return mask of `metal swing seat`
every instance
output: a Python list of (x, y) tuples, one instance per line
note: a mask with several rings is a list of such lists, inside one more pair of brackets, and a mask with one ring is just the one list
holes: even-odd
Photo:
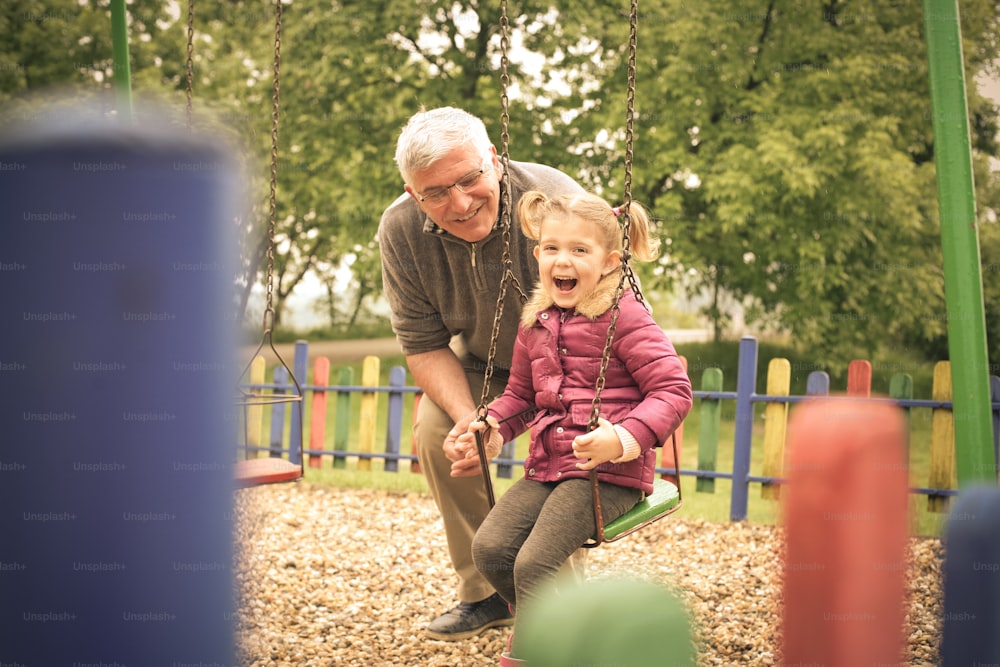
[[(237, 380), (235, 403), (241, 414), (243, 459), (234, 462), (233, 478), (237, 488), (297, 480), (304, 476), (303, 451), (303, 391), (293, 372), (275, 348), (273, 342), (273, 326), (275, 315), (273, 299), (279, 116), (281, 21), (282, 1), (276, 0), (275, 7), (273, 78), (271, 125), (270, 185), (266, 253), (266, 302), (263, 319), (261, 340)], [(290, 429), (289, 458), (285, 459), (279, 456), (251, 457), (256, 452), (250, 444), (250, 420), (258, 417), (265, 407), (289, 404), (297, 428)], [(264, 350), (266, 346), (277, 361), (277, 368), (283, 368), (289, 380), (288, 386), (262, 384), (254, 385), (248, 379), (255, 358)], [(195, 0), (189, 0), (187, 15), (187, 39), (186, 84), (188, 125), (192, 125), (194, 23)]]
[[(304, 477), (303, 434), (303, 392), (298, 381), (273, 344), (272, 336), (273, 330), (270, 323), (273, 318), (269, 295), (264, 317), (264, 332), (261, 340), (246, 366), (237, 385), (236, 405), (241, 409), (243, 430), (242, 446), (246, 457), (234, 463), (234, 480), (237, 487), (242, 488), (263, 484), (293, 481)], [(289, 449), (292, 454), (297, 454), (297, 461), (274, 456), (251, 458), (249, 427), (251, 416), (265, 407), (288, 403), (292, 408), (292, 419), (297, 421), (298, 428), (291, 429), (290, 439), (298, 442), (291, 442)], [(275, 385), (255, 385), (243, 382), (248, 376), (254, 359), (264, 350), (266, 344), (277, 360), (278, 366), (284, 369), (290, 382), (291, 392)]]
[[(620, 313), (620, 300), (624, 292), (626, 279), (637, 300), (644, 300), (630, 263), (629, 208), (631, 200), (632, 163), (634, 134), (633, 130), (638, 9), (638, 0), (632, 0), (629, 21), (630, 26), (627, 91), (624, 194), (621, 217), (623, 241), (622, 267), (616, 292), (588, 427), (591, 431), (597, 427), (605, 374), (609, 363), (617, 319)], [(590, 472), (596, 533), (582, 547), (591, 548), (623, 538), (678, 510), (683, 503), (679, 480), (679, 460), (675, 433), (670, 435), (678, 484), (661, 477), (654, 478), (653, 491), (623, 515), (605, 525), (601, 503), (597, 469)], [(502, 193), (503, 202), (500, 224), (504, 246), (503, 259), (504, 273), (500, 286), (481, 399), (477, 412), (477, 419), (485, 419), (501, 317), (508, 281), (516, 286), (523, 303), (528, 299), (512, 272), (512, 259), (510, 254), (511, 198), (509, 188), (503, 188)], [(500, 2), (501, 64), (501, 162), (504, 178), (508, 174), (509, 160), (508, 66), (509, 26), (506, 0)], [(489, 505), (496, 503), (485, 446), (481, 431), (474, 434)]]

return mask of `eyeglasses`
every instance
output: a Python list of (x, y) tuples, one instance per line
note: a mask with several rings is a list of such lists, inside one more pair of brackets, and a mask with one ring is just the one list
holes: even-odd
[(466, 193), (478, 184), (487, 167), (485, 166), (466, 175), (451, 185), (430, 190), (418, 196), (420, 202), (433, 206), (440, 206), (446, 203), (450, 198), (450, 189), (454, 188), (463, 193)]

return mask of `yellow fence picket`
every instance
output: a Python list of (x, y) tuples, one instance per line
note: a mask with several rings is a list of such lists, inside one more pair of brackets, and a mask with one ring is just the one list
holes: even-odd
[[(376, 437), (376, 428), (378, 404), (378, 393), (373, 391), (364, 391), (361, 397), (359, 427), (358, 435), (359, 443), (359, 453), (374, 453)], [(362, 370), (362, 386), (369, 387), (378, 387), (380, 367), (380, 358), (373, 356), (366, 356), (363, 361)], [(372, 470), (371, 457), (360, 457), (358, 464), (358, 470)]]
[[(932, 412), (931, 433), (931, 452), (929, 488), (954, 489), (957, 483), (955, 467), (954, 414), (950, 408), (934, 408)], [(935, 364), (933, 375), (932, 400), (951, 402), (952, 398), (952, 382), (949, 361), (942, 361)], [(942, 513), (948, 511), (948, 496), (930, 495), (928, 499), (928, 511)]]
[[(263, 442), (263, 404), (250, 404), (245, 410), (246, 421), (246, 446), (251, 447), (261, 447)], [(249, 373), (249, 381), (251, 385), (257, 386), (265, 383), (266, 369), (266, 361), (262, 355), (257, 355), (251, 362)], [(257, 458), (261, 452), (257, 450), (248, 450), (248, 458)]]
[[(763, 443), (763, 475), (770, 477), (782, 477), (788, 412), (788, 402), (770, 402), (766, 404)], [(788, 396), (790, 391), (791, 367), (788, 359), (776, 358), (769, 361), (766, 385), (766, 394), (774, 396)], [(767, 499), (778, 499), (780, 486), (775, 483), (763, 483), (761, 489), (761, 497)]]

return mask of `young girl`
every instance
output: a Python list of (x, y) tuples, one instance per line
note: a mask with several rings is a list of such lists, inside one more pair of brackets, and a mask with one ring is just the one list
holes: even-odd
[[(525, 476), (514, 484), (499, 500), (473, 538), (473, 558), (478, 569), (512, 607), (525, 603), (542, 585), (555, 577), (562, 564), (596, 532), (589, 470), (598, 470), (604, 520), (611, 523), (653, 490), (655, 451), (683, 421), (692, 404), (691, 383), (670, 341), (630, 289), (622, 295), (610, 361), (606, 370), (598, 428), (587, 430), (621, 266), (622, 237), (615, 211), (602, 199), (589, 193), (552, 198), (535, 191), (526, 193), (517, 206), (524, 234), (538, 241), (539, 284), (523, 310), (507, 388), (488, 407), (486, 422), (476, 420), (458, 440), (468, 458), (477, 457), (474, 432), (484, 430), (487, 456), (496, 457), (504, 442), (531, 428)], [(630, 208), (629, 242), (635, 259), (649, 260), (657, 256), (646, 211), (634, 202)], [(517, 665), (517, 620), (510, 652), (501, 658), (501, 665)]]

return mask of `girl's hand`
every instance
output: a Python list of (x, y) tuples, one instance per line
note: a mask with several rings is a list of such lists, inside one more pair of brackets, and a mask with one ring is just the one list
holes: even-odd
[(575, 457), (584, 460), (576, 464), (577, 468), (583, 470), (592, 470), (603, 463), (622, 457), (624, 449), (619, 437), (611, 423), (605, 419), (599, 417), (597, 428), (574, 439), (573, 448)]

